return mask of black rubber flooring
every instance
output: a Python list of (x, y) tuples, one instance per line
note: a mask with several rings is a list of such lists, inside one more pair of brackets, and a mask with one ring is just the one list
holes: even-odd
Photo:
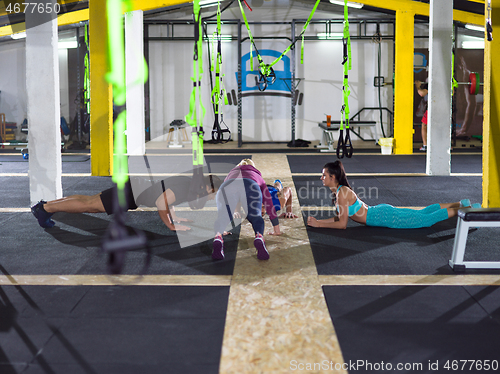
[[(150, 155), (145, 156), (129, 156), (129, 172), (134, 173), (192, 173), (193, 163), (191, 154), (183, 155), (158, 155), (154, 156)], [(204, 171), (207, 173), (227, 173), (244, 158), (251, 158), (251, 155), (245, 154), (240, 155), (242, 156), (228, 155), (221, 156), (217, 155), (204, 155), (206, 165)]]
[[(106, 257), (101, 251), (101, 241), (113, 217), (105, 214), (80, 214), (58, 213), (53, 216), (57, 226), (50, 229), (41, 228), (30, 212), (0, 214), (0, 224), (13, 226), (0, 234), (3, 244), (1, 249), (3, 264), (9, 274), (106, 274)], [(213, 262), (211, 258), (211, 244), (213, 237), (213, 225), (217, 212), (212, 210), (180, 212), (177, 215), (193, 220), (191, 231), (177, 235), (166, 228), (160, 219), (157, 212), (137, 212), (131, 211), (127, 213), (127, 224), (132, 228), (145, 232), (152, 254), (151, 263), (147, 270), (147, 274), (190, 275), (232, 275), (239, 233), (239, 226), (232, 230), (233, 235), (226, 237), (225, 244), (226, 261)], [(26, 208), (30, 207), (29, 190), (29, 178), (25, 176), (2, 177), (0, 208)], [(76, 194), (91, 195), (96, 194), (112, 186), (111, 177), (62, 177), (64, 197)], [(213, 156), (206, 156), (207, 172), (224, 174), (249, 155), (235, 156)], [(124, 274), (139, 274), (146, 260), (146, 250), (138, 250), (127, 253)], [(192, 163), (191, 156), (148, 156), (149, 165), (153, 172), (184, 172), (177, 165), (167, 171), (168, 165), (162, 167), (162, 162), (175, 158), (176, 162), (183, 158)], [(14, 165), (29, 165), (25, 163), (9, 162), (2, 165), (12, 169)], [(90, 172), (90, 161), (71, 163), (77, 165), (84, 165)], [(209, 201), (205, 207), (214, 209), (215, 201)], [(135, 159), (145, 164), (143, 156)], [(132, 157), (131, 166), (136, 161)], [(33, 250), (34, 244), (38, 250)], [(187, 207), (187, 203), (180, 206)]]
[[(177, 154), (171, 155), (158, 155), (154, 153), (146, 155), (149, 165), (149, 170), (143, 156), (136, 156), (130, 157), (130, 164), (129, 168), (131, 173), (189, 173), (192, 169), (192, 157), (191, 153), (186, 153), (183, 157)], [(240, 155), (205, 155), (206, 167), (204, 172), (211, 173), (226, 173), (244, 158), (251, 158), (251, 154), (247, 152)], [(62, 155), (62, 173), (91, 173), (91, 168), (89, 156), (83, 155)], [(21, 155), (2, 155), (0, 152), (0, 173), (27, 173), (29, 169), (29, 164), (28, 160), (24, 160)]]
[[(457, 218), (451, 218), (429, 228), (415, 229), (393, 229), (363, 226), (350, 220), (346, 230), (325, 229), (308, 227), (307, 231), (319, 274), (349, 274), (353, 275), (386, 274), (453, 274), (447, 262), (451, 257), (456, 227)], [(467, 198), (474, 202), (481, 202), (481, 178), (477, 177), (370, 177), (368, 178), (350, 178), (353, 187), (360, 198), (370, 205), (385, 203), (397, 206), (425, 206), (438, 202), (452, 202)], [(315, 207), (328, 207), (320, 210), (303, 211), (304, 221), (310, 215), (322, 220), (334, 216), (329, 190), (322, 186), (321, 181), (311, 181), (306, 177), (295, 177), (294, 180), (300, 204)], [(470, 232), (467, 243), (466, 260), (481, 260), (500, 261), (500, 253), (498, 249), (497, 228), (481, 228)], [(469, 273), (500, 273), (494, 270), (468, 270)]]
[[(41, 228), (31, 213), (3, 213), (0, 217), (0, 224), (10, 229), (1, 234), (2, 245), (0, 251), (2, 259), (1, 263), (9, 274), (106, 274), (106, 257), (101, 250), (102, 239), (108, 228), (112, 218), (104, 214), (80, 214), (58, 213), (53, 216), (56, 226), (50, 229)], [(232, 275), (239, 234), (239, 226), (231, 231), (235, 234), (225, 237), (226, 261), (213, 262), (211, 258), (213, 231), (213, 227), (202, 227), (204, 233), (196, 233), (197, 244), (182, 247), (177, 235), (166, 228), (156, 212), (127, 212), (127, 223), (130, 227), (141, 230), (145, 233), (152, 253), (151, 263), (147, 270), (147, 274), (188, 275)], [(140, 249), (126, 253), (126, 265), (123, 271), (126, 274), (139, 274), (146, 259), (146, 250)], [(202, 226), (206, 222), (214, 222), (216, 211), (212, 212), (183, 212), (178, 215), (195, 220), (191, 227)]]
[[(90, 156), (82, 155), (62, 155), (62, 162), (83, 162), (88, 161), (90, 160)], [(21, 154), (17, 155), (4, 155), (0, 154), (0, 162), (24, 162), (29, 163), (29, 159), (24, 159)]]
[[(117, 373), (218, 373), (229, 287), (147, 286), (12, 286), (0, 286), (0, 373), (112, 374)], [(500, 343), (500, 291), (498, 286), (483, 287), (435, 286), (324, 286), (323, 290), (346, 363), (364, 363), (349, 373), (394, 372), (397, 364), (421, 364), (403, 372), (442, 373), (459, 372), (478, 373), (478, 370), (445, 370), (446, 363), (455, 360), (497, 360)], [(383, 275), (388, 274), (453, 274), (448, 264), (452, 249), (456, 219), (450, 219), (427, 229), (405, 230), (370, 228), (351, 222), (347, 230), (307, 229), (319, 274)], [(43, 230), (29, 212), (0, 213), (0, 275), (25, 274), (106, 274), (105, 257), (100, 250), (101, 239), (111, 220), (106, 214), (55, 214), (56, 228)], [(128, 212), (127, 224), (146, 233), (154, 255), (147, 274), (200, 275), (232, 275), (239, 231), (225, 240), (226, 261), (216, 262), (211, 261), (211, 236), (193, 245), (182, 247), (179, 238), (163, 225), (156, 212)], [(357, 177), (349, 179), (358, 195), (369, 204), (386, 203), (403, 206), (420, 206), (469, 198), (473, 202), (481, 202), (481, 177)], [(293, 177), (301, 205), (331, 206), (330, 194), (321, 184), (319, 177), (323, 163), (337, 159), (332, 155), (294, 155), (288, 157), (293, 173), (309, 173), (310, 177)], [(361, 156), (345, 161), (347, 172), (425, 172), (425, 158), (420, 156)], [(469, 232), (466, 260), (500, 260), (498, 248), (498, 229), (480, 229)], [(0, 207), (25, 208), (29, 207), (29, 186), (27, 177), (2, 177), (0, 185)], [(110, 177), (63, 177), (64, 195), (97, 193), (111, 185)], [(457, 155), (452, 157), (452, 172), (480, 172), (481, 158), (474, 155)], [(240, 156), (207, 156), (212, 172), (226, 172), (248, 154)], [(139, 274), (146, 257), (145, 251), (127, 252), (125, 274)], [(195, 220), (194, 226), (204, 233), (204, 223), (213, 221), (215, 211), (188, 212), (178, 214)], [(2, 162), (0, 173), (27, 172), (28, 162)], [(63, 172), (90, 172), (90, 162), (63, 162)], [(393, 365), (390, 371), (366, 368), (383, 362)], [(312, 210), (304, 213), (327, 217), (333, 212)]]
[[(345, 158), (341, 159), (347, 173), (426, 173), (426, 158), (425, 154), (402, 155), (393, 155), (389, 156), (356, 154), (351, 158)], [(323, 167), (326, 163), (336, 161), (337, 159), (336, 154), (309, 155), (289, 155), (288, 158), (292, 173), (308, 173), (320, 175)], [(482, 172), (482, 156), (477, 154), (454, 154), (451, 158), (451, 173), (478, 173)]]
[[(321, 275), (417, 275), (454, 274), (448, 263), (452, 253), (455, 234), (456, 218), (452, 218), (428, 228), (403, 230), (371, 227), (366, 227), (349, 221), (347, 230), (334, 230), (311, 228), (307, 229), (318, 272)], [(465, 260), (474, 261), (500, 261), (500, 253), (498, 249), (498, 228), (480, 228), (469, 230)], [(500, 274), (498, 270), (470, 270), (466, 273), (473, 274)]]
[[(482, 199), (482, 177), (459, 177), (423, 176), (421, 177), (349, 177), (348, 180), (358, 197), (369, 205), (375, 205), (383, 203), (399, 206), (425, 206), (435, 203), (445, 203), (456, 202), (467, 197), (473, 203), (480, 203)], [(331, 193), (329, 189), (323, 186), (319, 175), (293, 177), (299, 200), (301, 206), (331, 206)]]
[[(348, 364), (349, 373), (387, 373), (392, 372), (415, 373), (473, 373), (496, 372), (499, 368), (500, 326), (500, 288), (496, 286), (483, 287), (475, 286), (462, 287), (458, 286), (325, 286), (323, 289), (345, 362)], [(484, 370), (484, 363), (496, 365), (497, 369)], [(476, 360), (467, 362), (463, 360)]]
[(186, 373), (218, 373), (229, 291), (229, 287), (189, 287), (185, 286), (169, 287), (137, 286), (2, 286), (0, 290), (0, 372), (4, 374), (25, 373), (89, 374)]
[[(405, 274), (453, 274), (447, 262), (451, 258), (457, 218), (452, 218), (428, 228), (403, 230), (368, 227), (349, 221), (347, 230), (322, 229), (308, 227), (307, 230), (319, 274), (327, 275), (350, 274), (348, 275)], [(364, 177), (348, 177), (352, 188), (366, 204), (375, 205), (383, 203), (398, 206), (412, 206), (421, 207), (437, 203), (452, 203), (468, 197), (472, 203), (482, 202), (482, 178), (469, 176), (451, 177), (431, 176), (399, 177), (370, 176)], [(308, 206), (313, 209), (303, 212), (304, 221), (310, 215), (320, 219), (330, 218), (334, 215), (331, 198), (331, 191), (322, 185), (320, 175), (323, 164), (337, 159), (330, 156), (300, 156), (293, 155), (287, 156), (293, 173), (310, 173), (312, 164), (319, 165), (317, 174), (313, 173), (309, 176), (297, 176), (293, 178), (299, 201), (301, 206)], [(399, 172), (425, 172), (425, 158), (420, 155), (383, 157), (364, 155), (342, 160), (348, 173)], [(495, 229), (481, 228), (470, 232), (467, 245), (466, 260), (500, 260)], [(470, 172), (481, 172), (481, 156), (462, 154), (453, 157), (452, 169)], [(492, 270), (479, 271), (473, 273), (500, 273)]]

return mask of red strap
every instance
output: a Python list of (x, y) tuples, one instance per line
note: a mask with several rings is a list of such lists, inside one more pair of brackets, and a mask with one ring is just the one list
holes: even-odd
[(251, 12), (252, 10), (252, 9), (248, 4), (246, 1), (247, 0), (243, 0), (244, 3)]

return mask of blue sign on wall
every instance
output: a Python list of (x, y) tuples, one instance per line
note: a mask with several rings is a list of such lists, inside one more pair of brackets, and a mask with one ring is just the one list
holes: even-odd
[(424, 53), (416, 52), (414, 54), (414, 73), (418, 73), (427, 68), (427, 59)]
[[(290, 94), (291, 71), (290, 68), (290, 58), (286, 56), (283, 56), (280, 63), (273, 66), (274, 71), (276, 75), (276, 81), (268, 86), (266, 90), (261, 93), (265, 95), (265, 91), (282, 91)], [(250, 53), (246, 53), (242, 58), (241, 64), (242, 66), (242, 92), (259, 91), (256, 81), (259, 79), (259, 65), (257, 61), (254, 61), (254, 67), (258, 70), (247, 70), (247, 66), (249, 66)], [(266, 56), (273, 57), (272, 61), (280, 56), (281, 52), (265, 49), (267, 50), (259, 50), (261, 56), (264, 61)], [(283, 63), (283, 70), (277, 70), (277, 66)], [(253, 85), (247, 85), (247, 82), (256, 83)], [(254, 76), (254, 79), (248, 79), (248, 76)], [(236, 79), (238, 79), (238, 72), (236, 72)], [(256, 55), (254, 51), (253, 55), (254, 59)]]

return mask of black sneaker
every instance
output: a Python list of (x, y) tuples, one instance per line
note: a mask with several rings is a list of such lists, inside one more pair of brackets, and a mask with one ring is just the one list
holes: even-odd
[(54, 214), (46, 212), (42, 205), (46, 203), (46, 202), (42, 200), (39, 202), (31, 207), (31, 211), (35, 217), (38, 221), (39, 225), (44, 228), (52, 228), (55, 224), (55, 223), (50, 217)]

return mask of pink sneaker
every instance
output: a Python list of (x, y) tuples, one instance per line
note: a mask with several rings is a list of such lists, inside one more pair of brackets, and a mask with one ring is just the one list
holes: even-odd
[(257, 250), (257, 258), (260, 260), (268, 260), (269, 258), (269, 254), (266, 247), (264, 240), (261, 234), (259, 232), (255, 237), (254, 241), (254, 245)]
[(223, 239), (221, 235), (218, 235), (214, 238), (213, 245), (212, 260), (222, 260), (225, 258), (224, 251), (224, 246)]

